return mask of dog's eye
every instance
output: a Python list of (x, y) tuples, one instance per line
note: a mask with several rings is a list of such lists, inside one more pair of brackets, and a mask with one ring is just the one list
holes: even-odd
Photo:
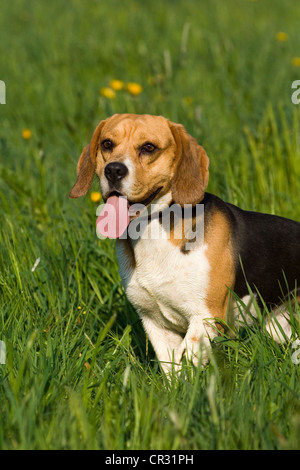
[(153, 153), (157, 148), (153, 143), (149, 142), (148, 142), (144, 144), (143, 144), (140, 150), (140, 152), (146, 154)]
[(101, 142), (101, 147), (105, 150), (112, 150), (114, 146), (113, 142), (109, 139), (105, 139), (105, 140)]

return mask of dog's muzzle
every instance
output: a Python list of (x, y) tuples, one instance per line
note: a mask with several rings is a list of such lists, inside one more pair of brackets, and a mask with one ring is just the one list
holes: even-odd
[(104, 170), (104, 173), (108, 181), (113, 185), (114, 185), (122, 180), (128, 173), (128, 169), (126, 165), (120, 162), (112, 162), (107, 164)]

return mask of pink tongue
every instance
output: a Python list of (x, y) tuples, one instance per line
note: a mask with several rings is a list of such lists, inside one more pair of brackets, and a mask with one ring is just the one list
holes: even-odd
[(124, 232), (129, 224), (128, 206), (127, 199), (123, 197), (112, 196), (107, 199), (107, 201), (105, 205), (97, 219), (96, 224), (97, 228), (101, 235), (110, 238), (117, 238), (121, 236)]

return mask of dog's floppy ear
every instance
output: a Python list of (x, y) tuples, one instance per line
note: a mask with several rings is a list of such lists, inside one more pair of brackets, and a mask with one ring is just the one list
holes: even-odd
[(98, 146), (100, 134), (105, 121), (101, 121), (95, 130), (92, 137), (90, 144), (86, 145), (83, 150), (79, 158), (77, 166), (77, 179), (69, 194), (70, 198), (77, 198), (85, 195), (88, 191), (91, 185), (93, 180), (96, 167), (96, 157)]
[(198, 144), (195, 138), (191, 137), (186, 131), (182, 125), (170, 122), (169, 124), (177, 147), (176, 152), (177, 161), (173, 178), (171, 184), (173, 202), (182, 206), (185, 204), (190, 204), (194, 205), (201, 202), (204, 196), (208, 184), (209, 176), (209, 159), (203, 147)]

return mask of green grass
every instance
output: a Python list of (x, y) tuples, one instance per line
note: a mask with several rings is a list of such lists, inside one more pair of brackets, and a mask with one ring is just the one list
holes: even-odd
[[(300, 56), (298, 24), (300, 6), (298, 1), (260, 0), (149, 1), (145, 2), (116, 0), (62, 3), (16, 0), (1, 6), (0, 29), (0, 79), (6, 82), (6, 105), (0, 105), (0, 339), (6, 343), (8, 361), (0, 367), (0, 449), (300, 449), (300, 366), (292, 362), (293, 346), (279, 347), (256, 326), (214, 342), (211, 364), (192, 375), (187, 365), (179, 379), (166, 384), (136, 314), (126, 299), (120, 283), (113, 240), (100, 241), (95, 234), (96, 206), (88, 196), (80, 200), (69, 200), (68, 195), (75, 178), (75, 166), (83, 146), (88, 143), (97, 122), (115, 112), (157, 113), (184, 125), (207, 150), (211, 161), (209, 191), (244, 208), (273, 213), (300, 220), (300, 107), (291, 103), (291, 82), (300, 78), (300, 68), (292, 65), (292, 58)], [(99, 90), (115, 78), (141, 83), (144, 93), (134, 97), (121, 90), (113, 101), (100, 96)], [(288, 33), (288, 42), (278, 42), (275, 35), (279, 30)], [(33, 136), (27, 141), (22, 138), (22, 131), (29, 128)], [(40, 262), (35, 271), (30, 270), (39, 256)]]

